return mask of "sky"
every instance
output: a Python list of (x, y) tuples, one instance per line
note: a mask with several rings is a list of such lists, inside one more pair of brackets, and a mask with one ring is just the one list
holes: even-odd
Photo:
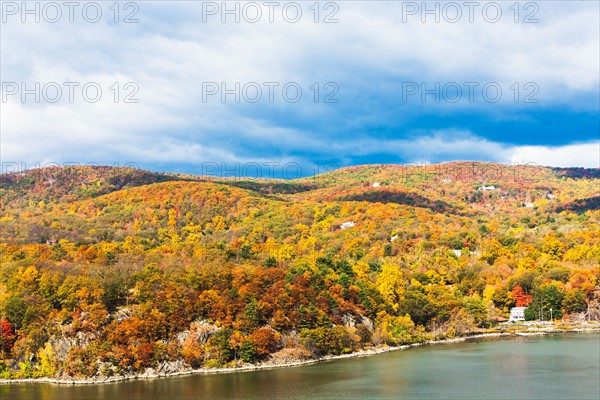
[(152, 170), (200, 174), (299, 177), (351, 165), (382, 163), (410, 164), (470, 160), (563, 167), (600, 167), (600, 14), (598, 1), (476, 2), (331, 1), (263, 2), (138, 1), (132, 2), (1, 2), (0, 151), (3, 172), (47, 165), (91, 164), (131, 166)]

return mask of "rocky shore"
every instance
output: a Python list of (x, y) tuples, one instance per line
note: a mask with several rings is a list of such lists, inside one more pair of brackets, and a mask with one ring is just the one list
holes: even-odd
[(484, 333), (447, 339), (433, 340), (398, 346), (383, 346), (366, 349), (343, 355), (330, 355), (312, 359), (303, 359), (289, 360), (289, 358), (272, 358), (260, 364), (245, 364), (237, 367), (207, 368), (194, 369), (187, 367), (181, 362), (174, 361), (161, 364), (158, 369), (148, 368), (144, 373), (119, 375), (107, 377), (105, 376), (89, 378), (50, 378), (0, 379), (0, 384), (27, 383), (45, 383), (73, 385), (81, 385), (111, 383), (130, 380), (159, 378), (197, 374), (215, 374), (253, 371), (257, 370), (299, 366), (334, 360), (369, 356), (394, 351), (410, 349), (414, 347), (470, 341), (481, 339), (487, 341), (502, 337), (509, 337), (530, 336), (567, 333), (600, 333), (600, 324), (575, 326), (567, 329), (560, 328), (553, 324), (546, 325), (526, 326), (519, 325), (508, 326), (503, 329), (496, 328), (493, 332)]

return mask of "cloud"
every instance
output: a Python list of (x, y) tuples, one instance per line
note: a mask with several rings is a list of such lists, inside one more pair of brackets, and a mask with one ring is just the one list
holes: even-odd
[(412, 139), (396, 140), (388, 140), (364, 139), (356, 141), (344, 141), (334, 143), (327, 147), (328, 153), (333, 156), (355, 158), (370, 154), (391, 155), (396, 157), (396, 162), (403, 163), (436, 163), (460, 160), (475, 160), (513, 164), (525, 164), (532, 163), (537, 165), (557, 167), (577, 167), (600, 168), (600, 141), (560, 146), (523, 146), (506, 144), (489, 140), (467, 131), (446, 130), (427, 133), (420, 133)]
[(538, 165), (560, 167), (577, 167), (600, 168), (600, 141), (590, 143), (576, 144), (556, 147), (540, 146), (520, 146), (510, 149), (510, 163), (524, 164), (525, 163), (534, 163)]
[[(527, 10), (521, 9), (520, 22), (515, 24), (509, 3), (502, 3), (503, 19), (495, 24), (482, 19), (479, 9), (474, 24), (466, 21), (465, 9), (460, 23), (422, 23), (420, 13), (403, 22), (402, 2), (339, 2), (334, 24), (315, 23), (311, 3), (302, 3), (303, 19), (294, 24), (284, 21), (278, 9), (274, 21), (221, 23), (219, 14), (204, 23), (201, 3), (140, 2), (137, 24), (114, 24), (107, 5), (104, 18), (100, 23), (21, 23), (17, 16), (2, 26), (2, 82), (98, 82), (105, 90), (103, 101), (93, 104), (81, 101), (52, 104), (22, 103), (17, 95), (2, 104), (0, 156), (8, 161), (135, 161), (153, 164), (195, 164), (208, 161), (337, 160), (344, 163), (373, 160), (383, 153), (398, 161), (472, 159), (508, 162), (530, 158), (527, 162), (597, 166), (597, 157), (592, 154), (598, 131), (590, 128), (589, 115), (598, 117), (599, 59), (598, 2), (584, 2), (562, 5), (555, 2), (536, 3), (538, 24), (521, 24)], [(457, 103), (431, 101), (402, 103), (401, 82), (434, 82), (498, 82), (505, 92), (501, 102), (467, 101), (466, 96)], [(280, 92), (274, 103), (221, 102), (219, 96), (203, 102), (202, 90), (204, 82), (227, 82), (230, 88), (235, 82), (299, 82), (304, 90), (302, 101), (294, 103), (283, 101)], [(133, 81), (139, 88), (137, 105), (111, 101), (111, 85), (117, 82), (120, 86)], [(521, 100), (527, 93), (523, 84), (534, 81), (539, 87), (536, 104), (515, 103), (511, 86), (518, 81)], [(584, 125), (571, 140), (544, 130), (547, 126), (560, 126), (555, 121)], [(336, 82), (338, 103), (323, 104), (326, 82)], [(503, 137), (490, 133), (517, 126), (531, 134)], [(475, 126), (467, 111), (487, 116)], [(314, 83), (320, 91), (319, 102), (314, 102)], [(331, 10), (320, 9), (320, 21)]]

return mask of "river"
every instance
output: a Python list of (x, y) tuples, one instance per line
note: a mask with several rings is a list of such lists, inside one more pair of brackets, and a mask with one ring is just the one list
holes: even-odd
[(600, 399), (600, 334), (561, 334), (530, 338), (507, 338), (428, 346), (358, 358), (338, 360), (297, 367), (225, 374), (199, 375), (122, 382), (102, 385), (76, 386), (39, 383), (0, 385), (0, 399), (90, 400), (95, 399), (109, 400), (244, 399), (272, 400), (277, 399), (504, 399)]

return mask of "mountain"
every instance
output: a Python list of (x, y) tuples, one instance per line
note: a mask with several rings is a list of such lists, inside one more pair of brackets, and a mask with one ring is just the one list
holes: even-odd
[(532, 319), (552, 308), (555, 317), (580, 318), (590, 307), (590, 317), (600, 318), (600, 287), (599, 187), (598, 170), (564, 169), (469, 162), (461, 162), (430, 166), (372, 165), (344, 168), (315, 176), (292, 180), (199, 177), (106, 167), (53, 167), (0, 176), (0, 349), (5, 361), (0, 363), (0, 376), (125, 376), (171, 365), (180, 369), (256, 363), (285, 358), (302, 359), (349, 352), (374, 345), (393, 345), (468, 334), (508, 315), (510, 307), (530, 305), (526, 316)]
[(171, 181), (177, 178), (138, 169), (102, 166), (77, 166), (61, 167), (55, 166), (53, 167), (41, 168), (0, 175), (0, 195), (3, 207), (9, 203), (19, 202), (19, 200), (36, 201), (61, 201), (65, 202), (94, 197), (131, 187), (146, 185), (152, 183)]

